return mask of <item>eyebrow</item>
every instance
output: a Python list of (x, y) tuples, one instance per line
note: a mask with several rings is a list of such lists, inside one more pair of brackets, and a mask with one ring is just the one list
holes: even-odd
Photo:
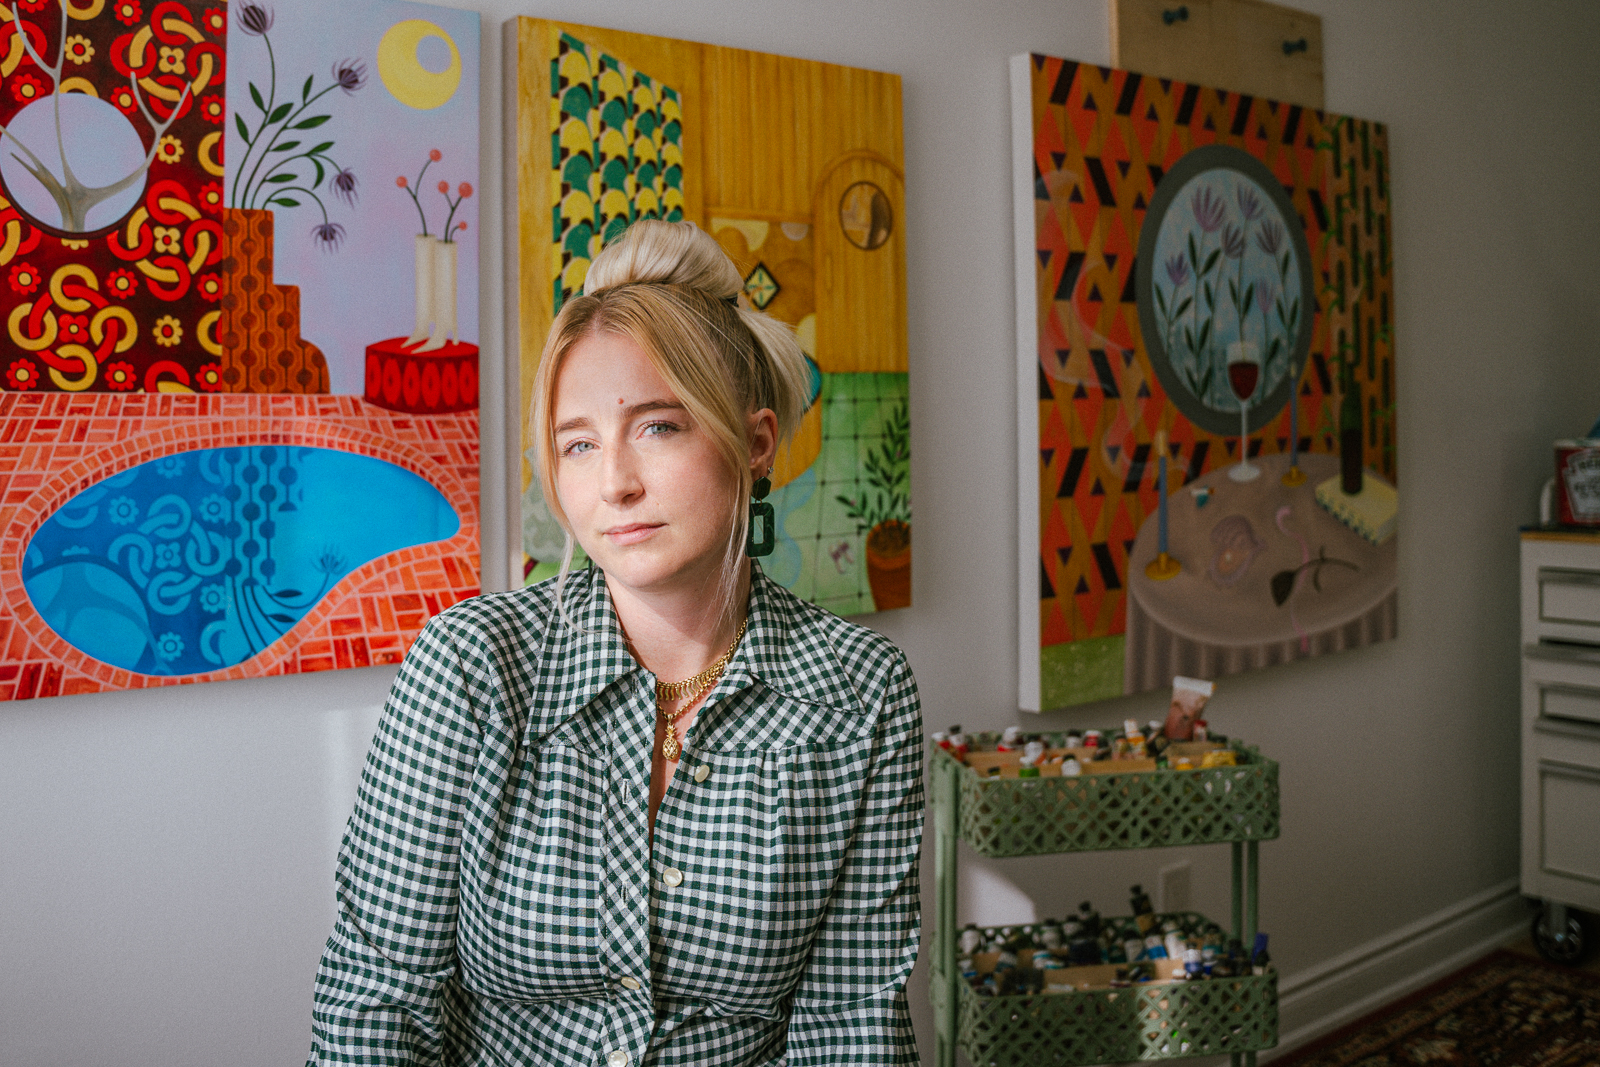
[[(631, 420), (642, 414), (654, 411), (668, 410), (687, 411), (684, 405), (676, 399), (665, 398), (643, 401), (625, 408), (623, 412), (626, 419)], [(556, 426), (553, 432), (559, 434), (572, 430), (591, 428), (592, 422), (586, 417), (580, 416), (565, 421)]]

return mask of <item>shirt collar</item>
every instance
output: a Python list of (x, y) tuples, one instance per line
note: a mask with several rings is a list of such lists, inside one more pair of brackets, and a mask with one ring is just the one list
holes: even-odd
[(822, 624), (823, 610), (806, 603), (769, 579), (753, 560), (747, 632), (718, 689), (733, 693), (757, 681), (773, 690), (794, 699), (848, 711), (863, 710)]
[[(825, 631), (822, 609), (806, 604), (775, 583), (753, 562), (746, 634), (713, 695), (732, 694), (758, 682), (786, 697), (848, 711), (862, 711), (862, 705)], [(548, 669), (556, 682), (550, 727), (574, 715), (615, 682), (642, 668), (627, 649), (601, 570), (592, 568), (570, 575), (563, 594), (573, 626), (556, 614), (553, 638), (545, 647)]]

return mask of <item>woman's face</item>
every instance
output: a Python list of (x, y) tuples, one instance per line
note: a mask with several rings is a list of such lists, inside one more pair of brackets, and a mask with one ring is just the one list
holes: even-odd
[(641, 594), (681, 591), (700, 593), (714, 589), (732, 526), (736, 481), (709, 437), (692, 419), (639, 346), (619, 334), (591, 333), (570, 348), (557, 378), (554, 411), (557, 492), (577, 541), (606, 575), (608, 584)]

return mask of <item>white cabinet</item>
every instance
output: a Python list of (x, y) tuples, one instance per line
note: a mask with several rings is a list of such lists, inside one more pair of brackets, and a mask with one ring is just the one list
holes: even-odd
[(1600, 913), (1600, 534), (1529, 529), (1522, 534), (1521, 549), (1522, 725), (1522, 824), (1521, 885), (1523, 893), (1557, 906), (1554, 932), (1565, 927), (1564, 905)]

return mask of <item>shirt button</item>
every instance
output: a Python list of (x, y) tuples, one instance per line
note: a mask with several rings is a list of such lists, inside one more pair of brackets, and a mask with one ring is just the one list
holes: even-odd
[(630, 976), (620, 979), (620, 984), (625, 988), (631, 991), (635, 991), (641, 989), (641, 983), (636, 979)]
[(607, 1057), (607, 1067), (627, 1067), (630, 1058), (624, 1050), (612, 1050)]
[(709, 766), (703, 764), (696, 769), (694, 776), (694, 780), (698, 783), (702, 783), (711, 775), (711, 770)]
[(663, 882), (670, 887), (678, 887), (683, 881), (683, 874), (679, 869), (672, 867), (668, 867), (663, 870), (661, 877)]

